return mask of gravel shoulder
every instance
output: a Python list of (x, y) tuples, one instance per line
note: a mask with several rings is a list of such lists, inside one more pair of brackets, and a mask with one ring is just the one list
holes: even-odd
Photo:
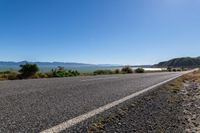
[(139, 133), (143, 132), (154, 133), (158, 133), (162, 132), (169, 133), (182, 133), (186, 132), (187, 133), (200, 132), (200, 71), (194, 72), (186, 75), (165, 85), (131, 100), (124, 104), (111, 111), (113, 113), (106, 113), (99, 116), (91, 123), (89, 123), (89, 128), (86, 130), (81, 130), (90, 133), (103, 132), (116, 133), (123, 133), (134, 132)]

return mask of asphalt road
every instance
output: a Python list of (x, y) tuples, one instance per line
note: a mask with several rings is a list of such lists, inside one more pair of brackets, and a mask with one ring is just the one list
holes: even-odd
[(0, 133), (15, 132), (39, 132), (52, 127), (63, 122), (88, 112), (102, 106), (112, 102), (120, 99), (126, 96), (139, 91), (156, 84), (179, 75), (181, 73), (166, 73), (131, 74), (125, 75), (92, 76), (69, 78), (36, 79), (28, 80), (4, 81), (0, 81)]

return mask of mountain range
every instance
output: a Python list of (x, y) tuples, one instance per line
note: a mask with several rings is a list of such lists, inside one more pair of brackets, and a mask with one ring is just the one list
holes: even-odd
[(183, 57), (181, 58), (175, 58), (168, 61), (161, 62), (153, 66), (156, 67), (178, 67), (193, 68), (200, 67), (200, 57)]
[(79, 67), (86, 66), (91, 66), (91, 64), (77, 63), (73, 63), (69, 62), (71, 63), (59, 62), (31, 62), (27, 61), (15, 62), (10, 61), (8, 62), (4, 61), (0, 61), (0, 66), (11, 66), (9, 67), (15, 66), (19, 66), (19, 65), (28, 63), (37, 64), (39, 66), (54, 67), (61, 66), (66, 67), (64, 66), (73, 67), (77, 67), (81, 66)]
[(59, 66), (65, 67), (67, 69), (71, 69), (78, 70), (82, 71), (87, 72), (99, 69), (108, 69), (114, 67), (119, 67), (120, 65), (101, 64), (90, 64), (82, 63), (66, 62), (33, 62), (25, 61), (17, 62), (7, 61), (9, 62), (4, 61), (0, 61), (0, 71), (5, 70), (18, 70), (20, 65), (28, 63), (37, 64), (39, 67), (41, 71), (48, 71), (55, 68)]
[[(44, 71), (48, 71), (59, 66), (65, 67), (67, 69), (71, 69), (78, 70), (86, 72), (88, 72), (100, 69), (109, 69), (118, 68), (122, 67), (122, 65), (118, 65), (102, 64), (89, 64), (83, 63), (65, 62), (33, 62), (25, 61), (17, 62), (7, 61), (9, 62), (4, 61), (0, 61), (0, 71), (4, 70), (8, 70), (12, 69), (14, 70), (18, 70), (20, 65), (23, 64), (30, 63), (37, 64), (40, 68), (40, 70)], [(154, 65), (133, 66), (131, 67), (142, 67), (146, 68), (153, 67), (166, 67), (180, 67), (191, 68), (200, 67), (200, 57), (182, 57), (180, 58), (175, 58), (168, 61), (164, 61)]]

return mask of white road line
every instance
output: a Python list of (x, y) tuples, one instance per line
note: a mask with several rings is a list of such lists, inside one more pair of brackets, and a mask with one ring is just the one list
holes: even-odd
[(139, 95), (143, 93), (153, 89), (162, 85), (179, 77), (187, 73), (182, 73), (177, 76), (167, 80), (154, 85), (138, 92), (132, 94), (121, 99), (108, 104), (101, 107), (99, 107), (99, 108), (84, 114), (74, 118), (66, 121), (60, 124), (48, 129), (41, 132), (39, 133), (58, 133), (71, 127), (92, 117), (105, 111), (126, 101)]
[(97, 78), (89, 79), (81, 80), (82, 82), (91, 81), (101, 80), (114, 79), (118, 79), (120, 77), (107, 77), (103, 78)]

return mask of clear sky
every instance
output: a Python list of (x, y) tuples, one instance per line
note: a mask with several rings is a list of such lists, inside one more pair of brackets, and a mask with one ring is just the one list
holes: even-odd
[(152, 64), (175, 57), (188, 56), (200, 56), (200, 0), (0, 0), (0, 60), (5, 61), (20, 61), (24, 60), (33, 61), (53, 61), (76, 62), (99, 64)]

